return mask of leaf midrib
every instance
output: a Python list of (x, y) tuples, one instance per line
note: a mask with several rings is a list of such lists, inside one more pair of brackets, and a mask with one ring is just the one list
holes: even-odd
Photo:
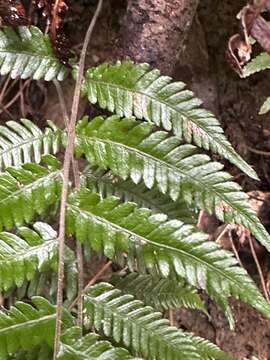
[(36, 324), (36, 323), (40, 324), (40, 322), (45, 322), (49, 320), (52, 320), (57, 316), (54, 314), (50, 315), (47, 315), (40, 318), (40, 317), (36, 319), (31, 320), (22, 322), (22, 323), (12, 325), (2, 329), (0, 329), (0, 336), (5, 334), (6, 332), (8, 333), (12, 331), (15, 331), (21, 328), (25, 329), (27, 326), (31, 326)]
[[(68, 207), (73, 208), (78, 213), (84, 212), (86, 215), (89, 214), (103, 224), (106, 223), (109, 227), (113, 227), (117, 231), (128, 233), (129, 237), (131, 240), (135, 238), (140, 239), (139, 241), (140, 245), (146, 243), (158, 248), (165, 249), (173, 253), (176, 252), (180, 253), (184, 257), (193, 259), (196, 262), (200, 263), (204, 266), (215, 272), (219, 273), (222, 279), (224, 277), (229, 281), (234, 283), (241, 289), (243, 286), (243, 282), (239, 283), (236, 279), (230, 277), (225, 271), (227, 269), (220, 269), (200, 258), (199, 258), (192, 254), (188, 253), (183, 250), (177, 248), (173, 248), (168, 245), (163, 243), (161, 244), (153, 241), (123, 227), (110, 221), (103, 217), (96, 215), (89, 211), (81, 209), (79, 206), (68, 204)], [(249, 291), (252, 290), (248, 288)], [(254, 291), (256, 289), (252, 289)]]
[(17, 260), (15, 261), (22, 260), (26, 260), (34, 255), (34, 256), (38, 257), (38, 252), (43, 251), (47, 248), (49, 249), (54, 246), (57, 250), (58, 243), (57, 239), (51, 239), (53, 240), (48, 240), (41, 244), (33, 247), (29, 246), (26, 242), (25, 244), (27, 247), (25, 248), (15, 252), (9, 255), (5, 254), (5, 260), (0, 260), (0, 266), (4, 265), (10, 261)]
[[(44, 60), (49, 60), (53, 61), (59, 65), (61, 71), (61, 68), (62, 70), (61, 64), (59, 64), (58, 60), (52, 55), (45, 55), (33, 53), (25, 51), (5, 50), (4, 50), (0, 48), (0, 54), (10, 54), (10, 53), (18, 56), (23, 55), (28, 55), (26, 56), (31, 57), (40, 58), (41, 60), (46, 59)], [(26, 65), (27, 67), (27, 64)]]
[[(32, 143), (36, 141), (40, 141), (51, 135), (52, 134), (47, 134), (43, 133), (39, 135), (41, 136), (26, 138), (28, 139), (22, 139), (24, 140), (19, 142), (15, 144), (14, 144), (10, 142), (10, 145), (13, 145), (9, 147), (0, 151), (0, 158), (5, 154), (9, 152), (11, 152), (15, 149), (22, 147), (27, 144)], [(8, 137), (7, 140), (9, 141)], [(0, 140), (1, 142), (1, 137)], [(0, 145), (1, 147), (1, 143)]]
[[(152, 201), (152, 196), (146, 197), (143, 196), (144, 192), (140, 192), (133, 191), (131, 187), (126, 183), (121, 181), (113, 185), (109, 178), (106, 177), (106, 175), (100, 176), (96, 176), (95, 174), (91, 173), (91, 174), (87, 176), (94, 182), (97, 187), (100, 193), (99, 184), (98, 186), (99, 182), (101, 182), (107, 187), (111, 187), (112, 190), (115, 189), (117, 190), (125, 196), (125, 192), (129, 193), (131, 197), (135, 199), (139, 199), (138, 201), (146, 203), (147, 202), (148, 203), (150, 208), (154, 210), (156, 212), (163, 213), (165, 212), (168, 217), (175, 220), (176, 216), (172, 217), (171, 213), (173, 210), (173, 212), (177, 211), (177, 209), (169, 210), (168, 212), (163, 210), (165, 209), (161, 206), (164, 205), (168, 205), (167, 203), (163, 203), (163, 204), (156, 202)], [(176, 202), (172, 203), (176, 205), (182, 206), (181, 205), (181, 203)], [(166, 201), (165, 196), (167, 195), (163, 194), (162, 194), (164, 197), (164, 201)], [(168, 198), (169, 201), (172, 198)], [(177, 217), (178, 220), (181, 217)], [(131, 185), (133, 184), (131, 181)], [(172, 204), (171, 202), (170, 205)]]
[[(134, 318), (128, 314), (123, 314), (119, 311), (117, 306), (113, 305), (109, 305), (106, 301), (106, 299), (102, 301), (96, 300), (98, 299), (88, 294), (87, 296), (91, 299), (88, 301), (95, 303), (95, 309), (101, 306), (105, 309), (109, 309), (110, 313), (112, 313), (113, 317), (114, 317), (116, 313), (118, 318), (119, 316), (124, 323), (128, 321), (131, 325), (135, 323), (139, 328), (144, 329), (145, 332), (149, 334), (152, 339), (156, 337), (160, 339), (159, 341), (165, 343), (167, 348), (173, 348), (176, 352), (180, 350), (182, 353), (186, 353), (187, 350), (181, 350), (181, 347), (183, 344), (181, 340), (178, 344), (175, 340), (179, 340), (174, 338), (174, 341), (170, 341), (170, 339), (167, 339), (166, 333), (163, 337), (159, 332), (160, 324), (158, 329), (153, 329), (152, 326), (154, 322), (163, 319), (160, 313), (160, 319), (154, 319), (151, 324), (151, 329), (148, 328), (149, 323), (140, 323), (140, 319)], [(197, 353), (202, 355), (201, 344), (193, 343), (192, 342), (189, 336), (186, 337), (184, 332), (179, 329), (174, 328), (179, 332), (180, 338), (185, 340), (188, 344), (194, 347), (193, 352)], [(218, 349), (207, 349), (212, 352), (216, 352)], [(169, 323), (166, 325), (162, 325), (165, 326), (170, 327)], [(144, 355), (142, 351), (139, 352)], [(143, 308), (141, 305), (141, 309)], [(141, 345), (141, 339), (140, 342)]]
[[(106, 139), (99, 138), (95, 137), (85, 136), (87, 140), (106, 143), (108, 144), (112, 144), (117, 147), (121, 146), (129, 152), (138, 153), (138, 157), (139, 156), (143, 158), (148, 158), (154, 162), (158, 162), (162, 164), (166, 167), (169, 168), (175, 172), (177, 171), (179, 173), (183, 176), (187, 178), (199, 188), (206, 188), (210, 185), (203, 183), (197, 176), (196, 178), (189, 176), (189, 174), (169, 163), (168, 163), (161, 159), (155, 157), (138, 149), (133, 147), (133, 148), (125, 144)], [(249, 214), (243, 213), (242, 208), (237, 207), (229, 201), (225, 195), (218, 193), (214, 187), (212, 187), (212, 191), (215, 195), (228, 204), (236, 212), (241, 214), (244, 218), (248, 218), (249, 221), (254, 224), (254, 220), (250, 216)], [(77, 135), (78, 138), (83, 138), (83, 135)]]
[[(145, 92), (145, 93), (138, 89), (133, 90), (122, 85), (116, 85), (108, 81), (109, 82), (94, 79), (87, 76), (86, 81), (91, 82), (94, 84), (101, 84), (102, 86), (109, 87), (122, 90), (131, 93), (134, 98), (134, 94), (138, 94), (142, 96), (147, 96), (153, 101), (160, 103), (176, 113), (180, 122), (181, 120), (178, 115), (179, 113), (183, 119), (184, 117), (188, 123), (189, 121), (204, 132), (208, 139), (212, 139), (209, 144), (211, 149), (212, 146), (211, 141), (219, 148), (221, 143), (223, 148), (229, 154), (227, 155), (222, 152), (218, 151), (219, 154), (223, 154), (226, 158), (239, 167), (245, 173), (255, 179), (259, 180), (256, 173), (246, 161), (242, 159), (232, 147), (230, 143), (228, 142), (221, 127), (215, 124), (211, 125), (211, 127), (207, 127), (207, 123), (204, 127), (204, 123), (198, 123), (192, 116), (187, 114), (161, 99), (157, 99), (153, 96)], [(223, 132), (215, 132), (210, 129), (218, 127)], [(198, 145), (196, 141), (195, 142), (198, 146), (207, 150), (209, 149), (203, 145)], [(170, 121), (172, 129), (175, 127), (172, 121)], [(209, 112), (212, 116), (213, 119), (215, 119), (214, 115)], [(199, 137), (203, 137), (202, 133)], [(185, 138), (184, 134), (182, 138)], [(153, 122), (148, 119), (148, 121)]]
[(53, 172), (45, 175), (36, 179), (32, 182), (23, 187), (18, 189), (17, 191), (13, 192), (4, 198), (0, 200), (0, 204), (7, 201), (7, 199), (16, 197), (17, 196), (21, 193), (23, 193), (28, 190), (35, 187), (36, 186), (40, 183), (49, 179), (57, 178), (61, 173), (61, 171), (59, 170), (54, 172)]
[[(224, 139), (222, 139), (216, 138), (216, 135), (214, 131), (213, 134), (209, 128), (210, 136), (207, 130), (207, 126), (206, 128), (201, 125), (203, 124), (198, 124), (194, 118), (190, 116), (189, 116), (184, 112), (178, 109), (172, 105), (168, 103), (163, 100), (155, 98), (155, 97), (150, 94), (143, 92), (142, 91), (137, 89), (135, 90), (125, 87), (121, 85), (116, 85), (110, 82), (101, 81), (92, 79), (93, 78), (88, 78), (85, 80), (96, 84), (100, 84), (104, 86), (109, 86), (115, 89), (121, 89), (121, 90), (129, 92), (133, 94), (138, 94), (142, 96), (146, 96), (150, 98), (152, 102), (153, 101), (158, 102), (165, 106), (169, 108), (176, 113), (181, 115), (181, 116), (186, 118), (187, 121), (191, 121), (192, 122), (199, 128), (205, 132), (205, 134), (208, 138), (213, 137), (215, 142), (219, 142)], [(226, 147), (228, 151), (232, 152), (232, 149), (228, 148), (228, 144), (222, 144)], [(170, 121), (172, 125), (172, 121)]]

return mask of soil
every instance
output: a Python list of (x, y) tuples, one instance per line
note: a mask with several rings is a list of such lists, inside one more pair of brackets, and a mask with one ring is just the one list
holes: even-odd
[[(237, 150), (255, 169), (260, 176), (261, 182), (251, 180), (230, 164), (226, 163), (226, 169), (231, 172), (246, 191), (263, 191), (263, 195), (270, 190), (270, 155), (256, 155), (255, 150), (270, 152), (270, 128), (269, 115), (259, 116), (258, 111), (262, 103), (270, 93), (270, 79), (268, 71), (246, 79), (241, 79), (231, 69), (225, 60), (224, 53), (229, 37), (238, 30), (236, 15), (246, 2), (241, 0), (202, 0), (195, 13), (197, 2), (191, 1), (193, 8), (186, 16), (192, 16), (193, 22), (185, 22), (186, 30), (190, 28), (188, 34), (180, 34), (187, 39), (176, 50), (171, 48), (177, 41), (177, 26), (174, 19), (172, 29), (173, 41), (163, 42), (161, 47), (169, 46), (170, 67), (166, 66), (166, 58), (162, 57), (162, 68), (171, 72), (175, 80), (185, 81), (198, 97), (202, 98), (206, 107), (213, 111), (219, 119), (229, 140)], [(236, 330), (231, 331), (223, 314), (209, 298), (205, 297), (210, 317), (194, 311), (178, 310), (175, 315), (180, 328), (186, 329), (217, 343), (220, 347), (239, 360), (270, 360), (270, 321), (266, 320), (250, 307), (232, 299), (232, 306), (236, 321)], [(130, 28), (129, 37), (134, 33), (144, 47), (149, 43), (140, 37), (139, 31), (145, 30), (144, 24), (137, 19), (140, 26), (133, 29), (132, 17), (125, 0), (105, 0), (102, 13), (94, 32), (87, 60), (87, 66), (94, 66), (105, 61), (114, 61), (119, 57), (133, 56), (147, 62), (152, 55), (151, 64), (158, 65), (159, 59), (157, 55), (160, 51), (156, 37), (150, 41), (152, 52), (149, 56), (150, 49), (144, 53), (138, 51), (136, 56), (136, 41), (132, 38), (132, 47), (127, 51), (127, 43), (123, 41), (128, 23)], [(21, 116), (33, 119), (40, 125), (45, 124), (45, 119), (53, 119), (58, 125), (63, 126), (62, 114), (59, 108), (53, 84), (31, 82), (19, 100), (5, 112), (0, 113), (1, 121)], [(75, 54), (80, 50), (87, 25), (96, 5), (96, 0), (70, 1), (71, 8), (66, 23), (66, 31), (70, 38)], [(239, 254), (243, 263), (260, 287), (259, 279), (254, 261), (245, 245), (241, 244)], [(256, 208), (265, 224), (269, 229), (269, 202), (264, 200)], [(67, 105), (71, 103), (74, 82), (67, 80), (62, 84)], [(263, 251), (259, 254), (265, 277), (269, 274), (269, 256)], [(82, 102), (80, 112), (92, 115), (98, 113), (97, 109)], [(15, 92), (21, 89), (22, 82), (17, 82), (14, 86)], [(136, 2), (130, 0), (131, 8), (136, 6)], [(12, 95), (7, 95), (6, 103), (12, 99)], [(149, 17), (144, 17), (144, 21), (149, 25)], [(1, 77), (0, 88), (6, 79)], [(146, 33), (149, 39), (151, 34), (147, 28)], [(215, 232), (212, 227), (210, 235), (214, 236)], [(216, 223), (215, 230), (222, 224)], [(149, 6), (150, 1), (145, 0), (145, 4)], [(156, 3), (160, 5), (163, 1), (157, 0)], [(166, 16), (163, 21), (170, 23)], [(184, 29), (179, 26), (179, 31)]]

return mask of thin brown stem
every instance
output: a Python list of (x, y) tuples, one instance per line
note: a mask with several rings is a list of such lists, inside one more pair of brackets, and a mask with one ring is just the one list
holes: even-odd
[(230, 224), (227, 224), (218, 236), (216, 240), (215, 239), (216, 243), (219, 243), (221, 239), (225, 234), (226, 232), (230, 230), (231, 226)]
[(80, 98), (80, 93), (83, 77), (87, 50), (95, 24), (102, 8), (103, 0), (99, 0), (98, 6), (92, 19), (86, 34), (80, 58), (78, 71), (74, 93), (70, 121), (68, 128), (68, 134), (67, 147), (65, 153), (63, 171), (63, 185), (62, 190), (60, 211), (59, 228), (59, 234), (58, 239), (59, 243), (58, 278), (57, 301), (56, 319), (53, 360), (56, 360), (60, 348), (61, 328), (62, 311), (63, 301), (64, 273), (64, 258), (65, 236), (65, 227), (66, 205), (68, 193), (70, 166), (74, 151), (75, 133), (75, 129), (78, 113)]
[(68, 128), (69, 121), (69, 117), (65, 100), (63, 92), (61, 85), (58, 80), (53, 80), (53, 82), (55, 86), (57, 92), (60, 105), (64, 121), (66, 129), (67, 128)]
[(25, 102), (23, 88), (23, 84), (21, 80), (20, 83), (20, 106), (22, 117), (24, 118), (26, 117)]
[[(76, 239), (76, 256), (77, 260), (78, 280), (78, 298), (79, 296), (78, 305), (78, 313), (77, 324), (81, 329), (81, 335), (82, 337), (83, 315), (83, 298), (82, 294), (84, 282), (83, 284), (83, 256), (81, 243)], [(68, 128), (69, 122), (69, 118), (66, 104), (62, 88), (60, 82), (57, 80), (53, 80), (54, 84), (56, 88), (60, 104), (65, 125), (66, 128)], [(75, 188), (79, 188), (80, 184), (79, 172), (78, 165), (77, 161), (75, 160), (73, 155), (72, 160), (72, 168), (74, 183)]]
[(84, 280), (83, 275), (84, 271), (83, 262), (83, 255), (82, 246), (81, 244), (77, 239), (76, 244), (76, 255), (77, 259), (78, 277), (78, 299), (77, 306), (78, 310), (77, 321), (77, 326), (79, 326), (81, 330), (81, 334), (80, 334), (82, 337), (83, 323), (83, 308), (84, 304), (83, 299), (83, 294)]
[(251, 147), (247, 147), (248, 150), (253, 153), (264, 156), (270, 156), (270, 152), (261, 150), (258, 150)]
[(240, 258), (234, 242), (234, 239), (233, 238), (231, 229), (229, 229), (228, 234), (229, 238), (232, 248), (233, 251), (235, 256), (238, 261), (238, 262), (240, 265), (240, 266), (244, 268), (243, 264)]
[[(82, 295), (83, 295), (88, 291), (90, 287), (96, 283), (96, 282), (108, 268), (112, 265), (112, 261), (108, 261), (94, 276), (89, 282), (84, 289), (83, 288)], [(70, 306), (69, 309), (72, 309), (77, 303), (79, 299), (79, 295), (73, 302)]]
[(169, 317), (170, 325), (173, 326), (177, 327), (177, 322), (175, 316), (175, 311), (172, 309), (170, 309), (169, 312)]
[(267, 288), (263, 274), (258, 258), (256, 252), (254, 248), (254, 245), (251, 237), (249, 235), (248, 240), (249, 238), (249, 243), (252, 255), (254, 259), (259, 275), (261, 283), (265, 297), (268, 303), (270, 303), (269, 295), (268, 292)]
[(202, 220), (204, 213), (204, 211), (202, 210), (200, 210), (197, 222), (197, 226), (196, 224), (197, 228), (199, 228), (200, 230), (201, 226)]
[[(83, 328), (83, 304), (84, 306), (83, 299), (84, 275), (83, 255), (82, 246), (79, 240), (76, 240), (76, 256), (77, 260), (78, 278), (78, 299), (77, 306), (78, 310), (77, 323), (81, 330), (81, 337), (83, 334), (82, 332)], [(76, 189), (79, 188), (80, 184), (79, 171), (78, 167), (78, 163), (73, 157), (72, 166), (74, 181), (74, 185)]]
[(14, 104), (21, 95), (21, 93), (31, 81), (31, 79), (30, 79), (26, 81), (22, 87), (16, 94), (8, 103), (3, 106), (3, 109), (0, 110), (0, 114), (4, 111), (8, 109), (10, 106)]
[[(4, 98), (7, 97), (7, 96), (11, 91), (17, 84), (19, 80), (18, 79), (11, 81), (11, 85), (9, 80), (8, 83), (3, 86), (7, 85), (6, 86), (1, 92), (1, 97), (0, 95), (1, 100), (0, 103), (2, 103)], [(8, 79), (11, 80), (11, 78)]]
[[(53, 80), (53, 82), (56, 88), (60, 104), (64, 121), (66, 129), (69, 125), (69, 117), (65, 100), (63, 92), (61, 85), (58, 80)], [(71, 160), (72, 162), (72, 168), (74, 180), (75, 189), (79, 187), (80, 180), (79, 173), (78, 163), (74, 158), (74, 156), (73, 155)]]
[(3, 87), (0, 93), (0, 104), (2, 104), (4, 96), (5, 96), (6, 90), (11, 80), (11, 76), (9, 75), (6, 79), (4, 83)]

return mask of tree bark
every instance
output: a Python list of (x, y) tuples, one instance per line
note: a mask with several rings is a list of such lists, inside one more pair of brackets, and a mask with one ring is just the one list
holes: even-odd
[(123, 28), (123, 46), (121, 50), (121, 58), (129, 58), (137, 62), (147, 62), (154, 67), (158, 68), (165, 74), (171, 75), (172, 74), (180, 56), (184, 49), (184, 44), (195, 14), (199, 0), (128, 0), (127, 6), (127, 10)]

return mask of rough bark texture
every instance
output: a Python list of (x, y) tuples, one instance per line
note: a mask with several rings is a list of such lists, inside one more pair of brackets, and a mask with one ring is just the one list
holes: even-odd
[(123, 30), (123, 35), (124, 45), (122, 49), (123, 57), (128, 57), (137, 62), (147, 62), (153, 66), (158, 68), (164, 73), (171, 75), (179, 59), (179, 57), (184, 48), (184, 43), (192, 23), (198, 4), (198, 0), (128, 0), (126, 15)]

